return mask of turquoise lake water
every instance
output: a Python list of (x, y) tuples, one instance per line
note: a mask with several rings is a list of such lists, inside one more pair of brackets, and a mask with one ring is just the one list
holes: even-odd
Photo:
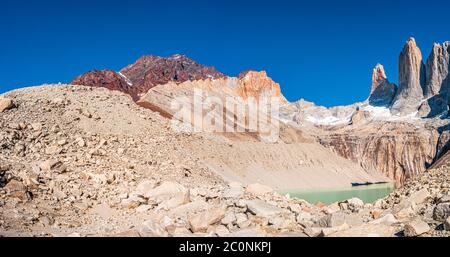
[(373, 185), (361, 186), (339, 189), (318, 190), (304, 191), (297, 191), (283, 192), (283, 194), (288, 194), (293, 197), (305, 200), (310, 203), (314, 204), (320, 202), (327, 204), (346, 200), (351, 198), (356, 197), (364, 201), (364, 203), (372, 203), (379, 199), (384, 197), (391, 193), (394, 189), (394, 185), (389, 183), (384, 184), (377, 184)]

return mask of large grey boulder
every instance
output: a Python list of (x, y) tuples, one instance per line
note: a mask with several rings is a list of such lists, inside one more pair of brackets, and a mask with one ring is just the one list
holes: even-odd
[(362, 217), (357, 214), (348, 214), (344, 212), (340, 211), (332, 213), (331, 213), (319, 220), (316, 225), (320, 227), (337, 227), (346, 224), (350, 226), (357, 226), (363, 224), (363, 222)]
[(274, 216), (279, 215), (283, 212), (283, 209), (277, 207), (258, 199), (254, 200), (249, 200), (245, 202), (249, 211), (257, 216), (265, 218), (269, 218)]
[(429, 190), (426, 188), (425, 188), (411, 194), (407, 199), (407, 201), (408, 201), (415, 204), (421, 204), (425, 202), (430, 196)]
[(332, 237), (393, 237), (395, 234), (396, 230), (393, 226), (389, 226), (381, 224), (364, 224), (362, 225), (353, 227), (349, 229), (337, 232), (330, 235)]
[(175, 182), (163, 182), (161, 185), (153, 189), (149, 190), (144, 193), (144, 197), (147, 198), (150, 204), (156, 204), (160, 205), (159, 208), (172, 209), (181, 205), (186, 204), (190, 202), (190, 191), (183, 186)]
[(386, 215), (380, 218), (374, 220), (368, 223), (372, 224), (377, 224), (390, 225), (395, 224), (399, 222), (395, 217), (393, 214), (386, 214)]
[(433, 212), (433, 219), (438, 221), (443, 222), (449, 217), (450, 217), (450, 202), (445, 202), (447, 203), (441, 203), (436, 206)]
[(428, 232), (430, 229), (429, 225), (425, 222), (419, 219), (415, 219), (417, 220), (414, 220), (405, 225), (404, 231), (404, 235), (408, 237), (414, 237), (419, 236), (423, 234)]
[(13, 101), (10, 99), (6, 98), (2, 96), (0, 96), (0, 113), (13, 107)]
[(213, 225), (219, 223), (225, 216), (225, 211), (223, 207), (215, 207), (189, 217), (189, 223), (193, 232), (207, 232), (208, 229), (210, 225)]
[(168, 236), (168, 234), (166, 230), (157, 222), (153, 220), (148, 220), (144, 222), (143, 222), (139, 228), (139, 235), (142, 237), (163, 237)]
[(444, 229), (448, 231), (450, 231), (450, 217), (448, 217), (444, 223)]

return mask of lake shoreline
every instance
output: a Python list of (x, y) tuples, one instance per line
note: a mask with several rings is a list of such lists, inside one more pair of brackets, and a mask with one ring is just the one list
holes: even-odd
[(287, 194), (291, 197), (298, 198), (306, 201), (312, 204), (320, 203), (330, 204), (336, 202), (344, 201), (348, 199), (356, 197), (361, 199), (366, 203), (371, 203), (388, 195), (394, 191), (395, 187), (393, 183), (374, 183), (374, 184), (354, 186), (343, 188), (328, 189), (308, 190), (294, 190), (279, 192), (285, 195)]

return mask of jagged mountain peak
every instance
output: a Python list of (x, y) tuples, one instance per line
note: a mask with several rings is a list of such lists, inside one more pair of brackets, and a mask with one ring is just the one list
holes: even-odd
[(144, 55), (138, 58), (136, 62), (134, 64), (139, 63), (152, 62), (159, 61), (163, 61), (182, 62), (187, 62), (189, 63), (201, 65), (191, 58), (185, 55), (181, 54), (174, 54), (167, 57), (165, 57), (154, 55)]
[(415, 38), (411, 36), (408, 40), (406, 44), (407, 46), (416, 47), (417, 45), (416, 40)]
[(281, 97), (282, 101), (287, 102), (284, 97), (281, 93), (281, 88), (279, 84), (274, 81), (268, 76), (266, 71), (260, 71), (248, 70), (239, 74), (238, 78), (239, 80), (239, 84), (237, 88), (238, 95), (246, 99), (249, 97), (253, 97), (257, 98), (264, 97)]
[(420, 49), (417, 43), (415, 38), (414, 37), (410, 37), (406, 42), (402, 50), (402, 54), (404, 54), (409, 51), (413, 51), (418, 52), (416, 51), (420, 52), (420, 57), (421, 55)]
[(442, 48), (446, 49), (446, 48), (450, 47), (450, 41), (445, 41), (441, 43), (438, 42), (434, 42), (432, 48), (433, 49), (438, 48)]
[(375, 106), (389, 106), (392, 102), (395, 95), (397, 91), (397, 85), (390, 83), (388, 79), (383, 65), (377, 64), (373, 70), (372, 75), (372, 83), (371, 92), (368, 100), (370, 105)]
[(386, 73), (383, 65), (378, 63), (373, 70), (372, 75), (372, 91), (371, 89), (372, 93), (377, 84), (387, 79)]
[(246, 69), (248, 70), (245, 70), (240, 73), (239, 72), (238, 78), (243, 78), (249, 76), (253, 76), (257, 75), (258, 76), (267, 77), (267, 72), (264, 70), (259, 71), (250, 69)]
[(409, 115), (417, 111), (423, 98), (423, 92), (425, 81), (425, 66), (422, 59), (422, 55), (421, 51), (417, 45), (415, 39), (411, 37), (403, 48), (399, 58), (399, 86), (391, 108), (392, 112), (397, 115)]
[[(414, 37), (410, 37), (403, 47), (399, 59), (399, 82), (398, 86), (390, 82), (383, 65), (379, 63), (375, 66), (372, 72), (372, 82), (369, 97), (367, 103), (373, 106), (380, 106), (388, 108), (391, 113), (398, 116), (413, 116), (418, 115), (422, 117), (439, 114), (447, 110), (449, 85), (448, 73), (450, 42), (434, 43), (432, 52), (425, 65), (422, 58), (422, 54)], [(158, 85), (162, 85), (172, 82), (178, 84), (188, 81), (229, 78), (224, 74), (211, 67), (200, 64), (183, 54), (175, 54), (167, 57), (162, 57), (154, 55), (145, 55), (141, 57), (134, 63), (127, 66), (116, 73), (112, 71), (93, 71), (79, 77), (72, 83), (93, 86), (99, 86), (122, 91), (129, 94), (136, 100), (146, 94), (148, 90)], [(245, 98), (252, 96), (258, 97), (266, 94), (270, 96), (281, 96), (280, 85), (271, 79), (265, 71), (246, 70), (240, 73), (236, 79), (241, 80), (240, 86), (236, 88), (239, 95)]]
[(163, 57), (152, 55), (144, 55), (131, 64), (120, 70), (120, 72), (115, 72), (110, 70), (107, 72), (91, 71), (80, 76), (73, 80), (70, 84), (76, 84), (97, 87), (105, 87), (109, 89), (121, 91), (131, 95), (133, 99), (138, 100), (140, 96), (148, 92), (148, 90), (155, 86), (165, 84), (169, 82), (181, 83), (187, 81), (207, 79), (213, 79), (226, 77), (226, 75), (218, 71), (213, 67), (206, 66), (198, 63), (192, 59), (184, 55), (178, 54), (167, 57)]

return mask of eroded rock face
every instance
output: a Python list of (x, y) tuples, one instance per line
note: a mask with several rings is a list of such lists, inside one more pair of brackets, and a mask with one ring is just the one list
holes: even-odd
[(380, 63), (373, 69), (372, 80), (372, 85), (371, 92), (369, 98), (369, 104), (373, 106), (389, 106), (392, 102), (397, 90), (396, 85), (389, 82), (385, 72), (384, 68)]
[(394, 114), (405, 115), (416, 112), (423, 97), (423, 90), (425, 83), (425, 67), (422, 59), (422, 55), (420, 50), (417, 46), (416, 42), (414, 38), (410, 38), (406, 45), (404, 47), (400, 55), (399, 62), (399, 87), (391, 109)]
[(368, 170), (376, 170), (381, 172), (395, 181), (396, 185), (399, 186), (408, 178), (412, 178), (426, 170), (433, 161), (436, 154), (436, 148), (439, 138), (439, 133), (433, 129), (417, 128), (411, 124), (395, 123), (375, 123), (370, 127), (366, 126), (362, 127), (339, 131), (326, 135), (320, 136), (320, 142), (324, 145), (333, 149), (340, 155), (360, 164), (364, 168)]
[(442, 44), (434, 44), (430, 55), (427, 61), (426, 66), (426, 86), (424, 92), (426, 97), (431, 97), (436, 95), (444, 91), (448, 90), (449, 83), (448, 79), (449, 71), (449, 60), (450, 42), (446, 42)]
[(422, 105), (419, 111), (420, 117), (432, 117), (448, 111), (448, 101), (450, 84), (449, 73), (449, 59), (450, 43), (446, 42), (443, 44), (437, 44), (435, 43), (426, 64), (426, 84), (424, 89), (424, 93), (427, 100)]
[(253, 97), (257, 99), (264, 97), (281, 97), (281, 92), (280, 85), (272, 80), (270, 77), (268, 77), (265, 71), (256, 72), (258, 71), (248, 71), (240, 74), (239, 77), (239, 82), (236, 90), (239, 96), (243, 97), (245, 100), (249, 97)]
[[(242, 119), (238, 119), (237, 114), (234, 110), (225, 110), (230, 106), (238, 106), (248, 110), (251, 103), (263, 103), (263, 101), (271, 101), (272, 97), (277, 98), (280, 105), (288, 102), (281, 93), (279, 85), (272, 80), (264, 71), (258, 72), (250, 71), (238, 77), (228, 77), (217, 79), (210, 79), (191, 81), (187, 81), (177, 84), (173, 82), (157, 86), (151, 89), (136, 102), (140, 105), (158, 112), (164, 116), (171, 118), (175, 116), (180, 120), (184, 118), (183, 112), (191, 112), (194, 116), (189, 122), (185, 119), (182, 121), (189, 123), (204, 131), (229, 132), (230, 128), (225, 125), (233, 124), (236, 128), (231, 127), (232, 131), (239, 131), (244, 132), (248, 131), (249, 125), (249, 120), (248, 115)], [(260, 119), (259, 123), (266, 127), (265, 131), (270, 131), (278, 124), (272, 124), (272, 119)], [(205, 122), (195, 122), (204, 119), (206, 110), (208, 111), (208, 117), (219, 122), (212, 124)], [(262, 107), (256, 110), (260, 118), (264, 115)], [(204, 108), (205, 110), (196, 110), (194, 105)], [(270, 107), (265, 109), (267, 112), (271, 111)]]

